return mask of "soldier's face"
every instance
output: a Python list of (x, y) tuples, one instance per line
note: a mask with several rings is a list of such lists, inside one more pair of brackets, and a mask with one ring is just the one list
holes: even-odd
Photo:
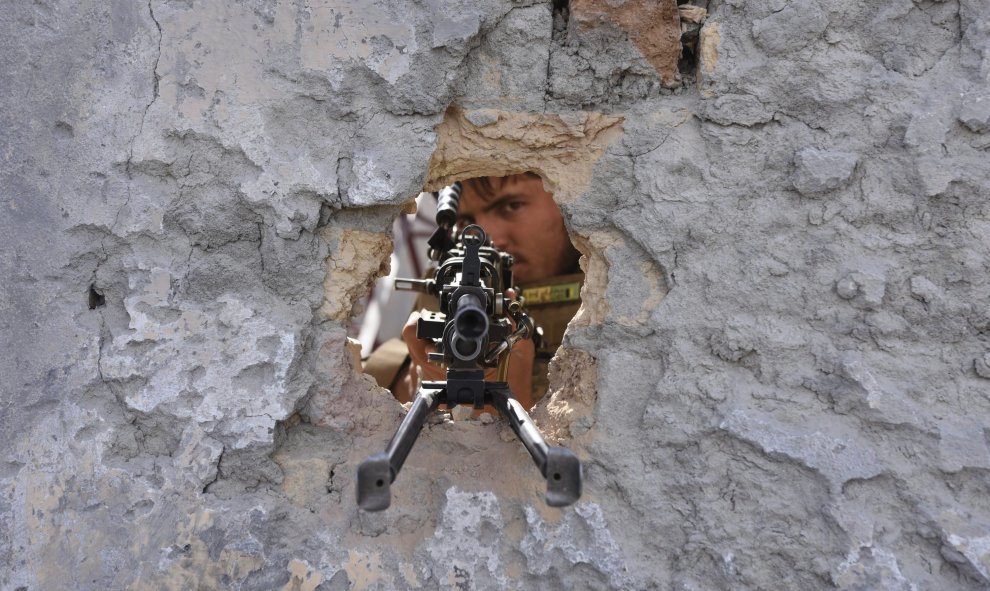
[(566, 273), (574, 269), (580, 255), (570, 242), (561, 213), (551, 194), (545, 190), (541, 178), (513, 174), (500, 183), (498, 178), (491, 178), (493, 191), (489, 194), (481, 191), (473, 183), (465, 183), (459, 209), (458, 227), (473, 223), (482, 226), (497, 247), (510, 253), (515, 259), (514, 271), (516, 283), (526, 284)]

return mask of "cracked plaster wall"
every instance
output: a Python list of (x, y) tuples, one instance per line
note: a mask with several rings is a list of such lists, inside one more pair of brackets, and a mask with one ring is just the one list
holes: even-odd
[[(990, 587), (990, 241), (990, 26), (987, 0), (850, 2), (833, 0), (713, 1), (696, 46), (697, 70), (677, 71), (679, 26), (672, 2), (464, 2), (42, 0), (4, 3), (0, 11), (0, 322), (3, 326), (0, 491), (0, 587), (7, 589), (318, 589), (984, 589)], [(565, 511), (545, 508), (536, 469), (502, 424), (436, 421), (425, 431), (395, 487), (393, 507), (383, 515), (358, 513), (353, 492), (356, 462), (384, 446), (403, 409), (357, 372), (344, 328), (358, 294), (384, 269), (391, 221), (416, 192), (462, 177), (536, 169), (556, 193), (588, 274), (584, 303), (551, 370), (553, 396), (533, 412), (549, 436), (573, 448), (585, 461), (585, 496)]]

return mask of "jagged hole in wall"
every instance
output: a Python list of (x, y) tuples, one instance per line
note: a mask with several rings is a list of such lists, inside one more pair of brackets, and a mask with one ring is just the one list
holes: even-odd
[(552, 6), (552, 39), (557, 40), (566, 33), (570, 13), (568, 0), (554, 0)]
[(105, 296), (92, 285), (88, 291), (88, 307), (92, 310), (106, 305), (106, 301)]
[[(405, 414), (402, 406), (363, 369), (354, 318), (365, 308), (361, 302), (377, 279), (388, 274), (394, 242), (404, 243), (401, 233), (388, 231), (393, 223), (410, 222), (395, 205), (341, 208), (322, 220), (320, 234), (328, 246), (323, 305), (308, 357), (307, 370), (315, 379), (294, 415), (279, 424), (272, 458), (282, 472), (280, 488), (298, 504), (315, 511), (344, 502), (354, 489), (354, 464), (380, 450)], [(453, 182), (486, 176), (502, 177), (530, 170), (537, 174), (536, 184), (552, 194), (551, 201), (564, 212), (563, 234), (584, 256), (579, 260), (586, 277), (579, 293), (583, 303), (571, 322), (560, 322), (590, 339), (587, 328), (600, 325), (609, 308), (605, 300), (609, 265), (604, 252), (613, 242), (611, 234), (598, 232), (585, 236), (569, 216), (593, 188), (595, 167), (608, 148), (622, 136), (622, 116), (581, 110), (564, 114), (451, 106), (435, 129), (437, 144), (427, 168), (424, 190), (437, 191)], [(489, 425), (448, 426), (439, 415), (430, 418), (403, 471), (404, 488), (396, 488), (395, 504), (402, 505), (403, 494), (430, 516), (440, 509), (441, 499), (422, 506), (422, 498), (434, 498), (431, 487), (439, 481), (481, 487), (505, 498), (531, 494), (535, 482), (522, 476), (515, 462), (496, 462), (498, 470), (476, 470), (470, 466), (491, 466), (489, 455), (503, 448), (501, 420)], [(544, 354), (541, 379), (549, 384), (548, 393), (530, 412), (549, 443), (580, 447), (596, 425), (597, 359), (581, 346), (568, 344)], [(460, 467), (439, 475), (435, 467), (450, 460), (451, 448), (476, 450), (477, 459), (454, 463)], [(459, 418), (485, 423), (484, 415), (473, 418), (470, 408)], [(411, 304), (398, 311), (400, 326), (408, 316)], [(418, 230), (427, 237), (431, 232), (430, 225)], [(434, 438), (428, 435), (435, 427), (443, 432)], [(402, 271), (395, 264), (397, 276), (416, 275)], [(410, 248), (425, 256), (424, 246)]]
[[(404, 415), (404, 409), (362, 369), (356, 338), (363, 324), (356, 319), (374, 314), (374, 300), (366, 298), (375, 280), (389, 274), (390, 258), (393, 277), (416, 275), (399, 265), (392, 245), (421, 256), (421, 273), (426, 273), (424, 240), (433, 230), (432, 195), (421, 195), (418, 215), (410, 215), (411, 208), (397, 213), (394, 207), (337, 210), (321, 232), (330, 247), (322, 318), (326, 319), (312, 349), (310, 369), (317, 378), (304, 401), (288, 420), (278, 422), (275, 449), (271, 457), (282, 471), (278, 486), (294, 503), (316, 512), (344, 503), (353, 493), (356, 462), (380, 450), (382, 436), (393, 431)], [(554, 389), (535, 406), (533, 413), (548, 441), (555, 443), (574, 437), (573, 417), (589, 417), (595, 384), (592, 358), (585, 352), (548, 345), (539, 353), (536, 388), (546, 389), (549, 381)], [(494, 426), (442, 427), (441, 437), (420, 437), (403, 472), (402, 486), (396, 489), (396, 504), (402, 504), (404, 498), (434, 499), (421, 506), (425, 516), (439, 510), (442, 497), (433, 498), (425, 488), (440, 477), (455, 485), (460, 469), (437, 474), (436, 462), (449, 459), (451, 439), (484, 455), (506, 443), (491, 432), (502, 428), (497, 420)], [(508, 462), (503, 469), (470, 478), (501, 496), (528, 494), (535, 481), (517, 475)], [(427, 189), (432, 191), (452, 182), (482, 175), (506, 176), (520, 169), (477, 164), (468, 173), (458, 172), (442, 178), (431, 175)], [(398, 305), (399, 322), (388, 335), (372, 336), (380, 348), (386, 336), (397, 337), (414, 304)], [(473, 416), (470, 408), (463, 407), (452, 418), (456, 421), (488, 422), (484, 416)], [(556, 173), (534, 176), (536, 188), (555, 187)], [(570, 297), (580, 294), (580, 276), (570, 285), (556, 288), (570, 291)], [(577, 400), (557, 400), (557, 391), (578, 392)], [(558, 212), (558, 223), (568, 246), (573, 240)], [(428, 421), (427, 431), (446, 423), (439, 414)], [(544, 294), (541, 307), (555, 309), (560, 303)], [(585, 252), (595, 249), (575, 234), (573, 241)], [(557, 319), (557, 331), (562, 334), (569, 318)], [(557, 196), (548, 192), (550, 203), (557, 212)], [(377, 282), (392, 295), (390, 280)], [(384, 229), (393, 220), (395, 230), (392, 236)], [(547, 379), (548, 365), (555, 378)], [(350, 341), (342, 347), (346, 332)], [(579, 305), (571, 301), (572, 313)], [(585, 418), (582, 426), (593, 423)], [(438, 172), (431, 163), (431, 174)]]
[[(699, 57), (699, 43), (701, 30), (710, 12), (717, 7), (718, 0), (677, 0), (678, 16), (681, 33), (681, 51), (677, 66), (684, 84), (689, 85), (695, 79)], [(556, 45), (566, 45), (571, 16), (571, 0), (552, 0), (552, 39)]]
[(708, 0), (678, 0), (678, 8), (680, 16), (681, 30), (681, 56), (678, 62), (678, 69), (687, 84), (696, 74), (699, 55), (698, 48), (701, 28), (713, 3)]
[[(559, 208), (540, 176), (532, 172), (463, 179), (460, 227), (475, 222), (484, 227), (495, 245), (513, 255), (515, 280), (530, 313), (539, 327), (539, 335), (534, 341), (535, 357), (533, 365), (531, 390), (521, 389), (520, 398), (527, 406), (543, 397), (548, 390), (548, 365), (561, 343), (566, 326), (578, 310), (583, 276), (578, 265), (579, 252), (572, 243)], [(413, 394), (415, 379), (410, 373), (408, 363), (402, 365), (401, 330), (412, 312), (436, 306), (436, 299), (393, 291), (395, 278), (431, 276), (431, 263), (427, 257), (427, 240), (434, 230), (435, 193), (422, 193), (417, 199), (417, 212), (398, 216), (393, 228), (395, 248), (391, 255), (391, 274), (380, 279), (368, 297), (363, 314), (354, 320), (350, 332), (361, 341), (366, 371), (375, 377), (379, 385), (390, 389), (400, 401), (408, 401)], [(525, 377), (515, 372), (517, 385)]]

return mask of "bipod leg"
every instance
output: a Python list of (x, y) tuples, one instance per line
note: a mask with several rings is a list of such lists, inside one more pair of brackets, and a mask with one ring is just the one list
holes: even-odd
[(492, 402), (509, 423), (514, 432), (529, 452), (547, 483), (546, 501), (548, 505), (558, 507), (572, 504), (580, 498), (582, 486), (582, 468), (579, 460), (568, 448), (548, 446), (527, 412), (515, 398), (505, 383), (486, 384), (486, 392), (490, 395)]
[(419, 435), (428, 415), (438, 407), (443, 390), (420, 388), (409, 411), (404, 418), (388, 445), (385, 452), (373, 455), (364, 460), (358, 467), (357, 496), (358, 506), (367, 511), (379, 511), (387, 509), (391, 503), (390, 485), (396, 478)]

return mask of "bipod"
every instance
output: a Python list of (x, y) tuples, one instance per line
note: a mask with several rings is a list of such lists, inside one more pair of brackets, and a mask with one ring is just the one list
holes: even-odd
[(530, 454), (534, 462), (547, 482), (546, 503), (550, 506), (564, 506), (574, 503), (580, 498), (582, 485), (582, 468), (579, 460), (569, 449), (548, 445), (527, 412), (515, 398), (506, 382), (482, 382), (474, 380), (451, 380), (447, 382), (424, 382), (419, 389), (411, 407), (387, 446), (385, 452), (371, 456), (358, 465), (357, 504), (366, 511), (379, 511), (387, 509), (391, 502), (390, 489), (422, 429), (429, 414), (436, 410), (441, 403), (451, 408), (460, 404), (470, 404), (479, 410), (490, 403), (507, 419), (512, 429)]

